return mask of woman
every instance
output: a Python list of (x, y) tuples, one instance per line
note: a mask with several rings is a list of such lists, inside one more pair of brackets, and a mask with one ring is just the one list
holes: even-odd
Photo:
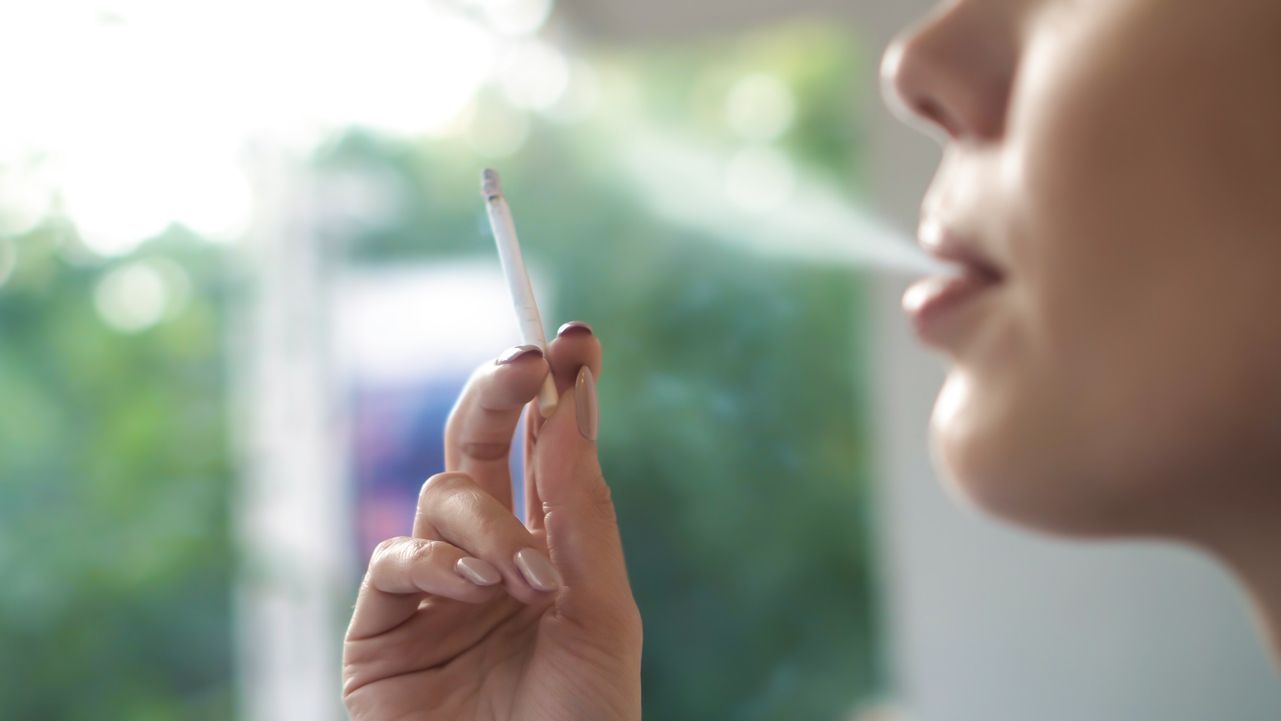
[[(1281, 270), (1281, 2), (1250, 0), (1215, 3), (1160, 0), (952, 0), (894, 44), (883, 64), (892, 100), (946, 142), (945, 158), (923, 206), (922, 244), (966, 268), (965, 280), (917, 285), (904, 299), (922, 340), (947, 354), (952, 366), (931, 420), (936, 456), (960, 495), (999, 517), (1044, 531), (1090, 537), (1155, 536), (1196, 545), (1226, 562), (1250, 589), (1274, 652), (1281, 649)], [(412, 538), (391, 539), (375, 552), (350, 626), (345, 651), (345, 702), (356, 719), (543, 719), (559, 721), (640, 720), (641, 621), (628, 585), (610, 495), (595, 456), (595, 379), (601, 372), (601, 347), (587, 325), (568, 324), (542, 355), (536, 348), (515, 348), (474, 374), (451, 416), (446, 435), (448, 471), (424, 484)], [(529, 415), (527, 528), (511, 514), (506, 454), (518, 417), (550, 368), (563, 395), (560, 407), (545, 423)]]

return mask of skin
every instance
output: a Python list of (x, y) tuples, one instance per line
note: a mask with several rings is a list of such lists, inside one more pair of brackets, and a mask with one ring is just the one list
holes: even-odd
[[(579, 431), (576, 381), (583, 366), (599, 377), (602, 348), (594, 335), (582, 328), (564, 331), (550, 343), (546, 360), (537, 352), (504, 364), (486, 363), (471, 376), (446, 425), (446, 472), (430, 478), (423, 487), (411, 537), (389, 539), (373, 554), (344, 643), (344, 703), (355, 721), (563, 721), (568, 720), (641, 721), (640, 676), (642, 625), (629, 585), (612, 501), (597, 460), (596, 443)], [(512, 513), (508, 453), (522, 408), (526, 408), (526, 526)], [(513, 558), (522, 548), (544, 553), (560, 573), (556, 588), (540, 592), (521, 572)], [(553, 373), (561, 397), (555, 412), (544, 421), (531, 404), (549, 371)], [(502, 579), (491, 585), (470, 582), (457, 571), (456, 562), (465, 556)]]
[(965, 238), (1003, 274), (1001, 282), (949, 316), (932, 339), (952, 364), (931, 421), (935, 454), (958, 496), (1003, 519), (1053, 533), (1091, 537), (1147, 536), (1179, 540), (1211, 552), (1235, 570), (1251, 591), (1276, 652), (1281, 653), (1281, 372), (1281, 96), (1273, 91), (1281, 64), (1281, 5), (1271, 0), (1208, 3), (1179, 0), (960, 0), (941, 7), (894, 43), (882, 64), (891, 102), (945, 143), (944, 159), (923, 204), (923, 217)]
[[(931, 422), (936, 457), (958, 496), (1005, 520), (1048, 532), (1089, 537), (1162, 537), (1192, 544), (1218, 556), (1241, 576), (1281, 655), (1281, 332), (1281, 95), (1273, 91), (1281, 61), (1281, 5), (1273, 0), (951, 0), (901, 37), (884, 58), (890, 101), (945, 144), (945, 158), (924, 203), (924, 217), (966, 240), (999, 274), (1001, 281), (950, 314), (929, 337), (952, 361)], [(345, 701), (354, 719), (624, 721), (640, 720), (641, 622), (627, 581), (615, 517), (593, 443), (577, 431), (574, 378), (584, 364), (599, 376), (601, 349), (596, 337), (577, 332), (554, 340), (548, 355), (477, 369), (456, 406), (446, 434), (447, 472), (425, 483), (413, 537), (389, 540), (372, 558), (345, 643)], [(527, 527), (511, 514), (506, 455), (517, 418), (550, 371), (563, 395), (556, 413), (527, 440)], [(519, 548), (545, 549), (563, 580), (553, 591), (537, 591), (524, 580), (511, 558)], [(484, 560), (502, 580), (486, 587), (463, 581), (453, 566), (462, 555)]]

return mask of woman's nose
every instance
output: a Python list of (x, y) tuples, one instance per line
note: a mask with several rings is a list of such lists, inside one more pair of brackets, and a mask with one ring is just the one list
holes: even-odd
[(952, 2), (900, 36), (886, 51), (882, 64), (883, 91), (887, 104), (907, 120), (916, 120), (943, 131), (953, 140), (995, 140), (1003, 133), (1017, 56), (1011, 19), (999, 17), (996, 7), (1009, 3)]

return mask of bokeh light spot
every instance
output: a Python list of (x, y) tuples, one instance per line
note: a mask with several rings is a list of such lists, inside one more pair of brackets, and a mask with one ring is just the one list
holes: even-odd
[(131, 262), (111, 270), (99, 281), (94, 294), (95, 307), (100, 317), (107, 325), (122, 333), (137, 333), (155, 325), (164, 319), (180, 312), (190, 294), (190, 280), (178, 264), (166, 260), (152, 259)]
[(758, 73), (745, 76), (734, 84), (727, 95), (725, 112), (727, 122), (731, 130), (746, 140), (765, 141), (777, 138), (788, 130), (793, 122), (795, 114), (795, 100), (789, 87), (775, 75)]
[(486, 158), (501, 158), (510, 156), (519, 150), (528, 138), (529, 130), (529, 119), (525, 113), (496, 104), (485, 104), (477, 108), (467, 129), (466, 140), (474, 152)]
[(547, 43), (535, 40), (515, 44), (505, 55), (497, 76), (497, 81), (504, 95), (514, 106), (534, 110), (545, 110), (557, 104), (566, 93), (570, 82), (569, 64), (561, 52)]
[(488, 23), (493, 30), (504, 35), (527, 35), (537, 32), (548, 20), (553, 8), (553, 0), (476, 0)]

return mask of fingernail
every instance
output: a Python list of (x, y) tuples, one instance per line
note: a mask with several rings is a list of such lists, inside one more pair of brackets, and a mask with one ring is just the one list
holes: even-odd
[(495, 365), (503, 365), (511, 363), (518, 359), (532, 354), (543, 355), (542, 349), (535, 345), (519, 345), (508, 349), (495, 360)]
[(492, 586), (502, 581), (501, 575), (496, 568), (489, 563), (481, 559), (470, 557), (465, 557), (458, 560), (455, 568), (458, 573), (472, 583), (479, 586)]
[(562, 584), (560, 574), (545, 555), (531, 548), (526, 548), (517, 552), (514, 557), (514, 562), (528, 583), (534, 588), (541, 591), (554, 591)]
[(576, 417), (579, 430), (582, 436), (588, 440), (595, 441), (597, 437), (598, 427), (598, 406), (595, 380), (590, 368), (585, 365), (580, 368), (576, 381), (575, 388)]
[(557, 336), (561, 337), (573, 334), (586, 335), (593, 335), (593, 329), (587, 323), (580, 321), (574, 321), (563, 324), (557, 331)]

